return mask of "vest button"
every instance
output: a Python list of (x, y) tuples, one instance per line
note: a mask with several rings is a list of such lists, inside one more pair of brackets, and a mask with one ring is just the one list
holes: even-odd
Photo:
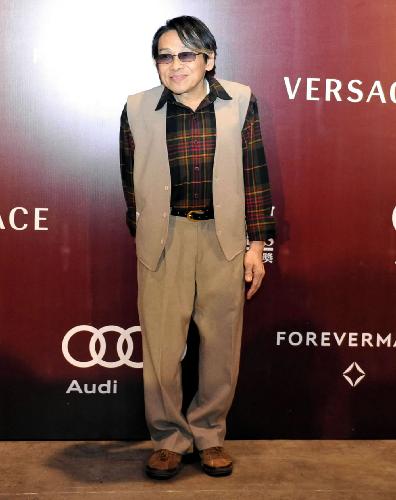
[(169, 190), (169, 186), (165, 185), (167, 186), (164, 187), (165, 191)]
[(165, 218), (167, 217), (167, 213), (165, 211), (163, 214), (164, 219)]
[(161, 244), (163, 245), (164, 244), (164, 240), (162, 238), (161, 240)]

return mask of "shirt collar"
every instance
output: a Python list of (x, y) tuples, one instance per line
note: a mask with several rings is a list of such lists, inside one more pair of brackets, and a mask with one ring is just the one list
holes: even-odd
[[(232, 98), (226, 91), (224, 88), (214, 77), (208, 76), (206, 78), (209, 84), (209, 94), (204, 98), (209, 100), (209, 102), (214, 102), (216, 98), (220, 98), (224, 100), (231, 100)], [(167, 88), (165, 86), (157, 105), (155, 109), (156, 111), (160, 109), (164, 106), (165, 102), (176, 102), (173, 93)]]

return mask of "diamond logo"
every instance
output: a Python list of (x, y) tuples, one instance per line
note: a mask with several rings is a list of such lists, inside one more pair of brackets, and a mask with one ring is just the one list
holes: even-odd
[(343, 373), (344, 378), (347, 380), (352, 387), (356, 387), (365, 376), (366, 375), (365, 373), (359, 365), (355, 362), (353, 362)]

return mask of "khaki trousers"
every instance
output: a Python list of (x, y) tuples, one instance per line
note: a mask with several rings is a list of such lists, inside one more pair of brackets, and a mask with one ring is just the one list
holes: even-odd
[[(143, 371), (146, 420), (155, 450), (166, 448), (179, 453), (192, 451), (194, 441), (198, 449), (223, 445), (226, 429), (226, 417), (233, 400), (239, 368), (245, 286), (244, 281), (243, 251), (230, 262), (225, 259), (217, 238), (213, 219), (202, 221), (191, 221), (184, 217), (170, 216), (168, 237), (156, 271), (151, 271), (138, 261), (138, 309), (143, 341)], [(183, 356), (191, 317), (197, 325), (200, 337), (199, 358), (199, 387), (184, 417), (182, 411), (181, 360)]]

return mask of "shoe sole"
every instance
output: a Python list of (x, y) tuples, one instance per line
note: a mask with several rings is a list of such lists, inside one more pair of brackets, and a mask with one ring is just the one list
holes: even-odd
[(176, 475), (181, 469), (181, 466), (171, 470), (161, 470), (153, 469), (147, 466), (146, 465), (145, 471), (146, 473), (150, 478), (164, 480), (169, 479)]
[(231, 474), (233, 469), (231, 468), (233, 467), (218, 467), (214, 468), (206, 465), (205, 464), (201, 464), (201, 466), (204, 472), (209, 475), (215, 477), (227, 476)]

